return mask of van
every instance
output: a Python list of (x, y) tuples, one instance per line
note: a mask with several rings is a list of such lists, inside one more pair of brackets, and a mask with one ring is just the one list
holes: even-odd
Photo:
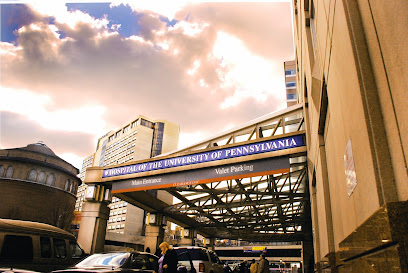
[[(215, 252), (202, 247), (194, 246), (182, 246), (178, 247), (174, 247), (174, 249), (178, 255), (179, 266), (182, 266), (186, 268), (189, 273), (191, 270), (191, 264), (189, 260), (191, 259), (196, 272), (199, 273), (224, 273), (224, 268), (223, 270), (224, 265), (218, 257)], [(189, 255), (185, 255), (187, 252)]]
[(14, 268), (25, 269), (42, 272), (48, 272), (60, 269), (64, 269), (80, 261), (87, 255), (77, 243), (74, 235), (66, 231), (50, 225), (41, 223), (27, 221), (6, 219), (0, 219), (0, 267), (5, 268)]

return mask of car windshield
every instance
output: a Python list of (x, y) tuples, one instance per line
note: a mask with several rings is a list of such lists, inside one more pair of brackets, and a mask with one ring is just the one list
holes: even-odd
[(197, 260), (208, 261), (208, 257), (206, 251), (201, 249), (193, 249), (181, 248), (177, 248), (179, 249), (175, 249), (175, 250), (179, 256), (178, 259), (180, 261), (189, 261), (189, 257), (184, 253), (187, 252), (189, 253), (192, 260)]
[(76, 268), (93, 267), (118, 267), (124, 264), (130, 254), (128, 253), (103, 253), (101, 254), (94, 254), (88, 257), (79, 263), (75, 266)]

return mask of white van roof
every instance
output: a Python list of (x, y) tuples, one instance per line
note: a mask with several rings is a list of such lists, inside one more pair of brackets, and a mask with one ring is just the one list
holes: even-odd
[(0, 231), (7, 231), (15, 233), (41, 234), (52, 234), (69, 238), (70, 239), (75, 239), (74, 235), (64, 230), (51, 225), (46, 224), (37, 222), (26, 221), (20, 220), (4, 219), (0, 219)]

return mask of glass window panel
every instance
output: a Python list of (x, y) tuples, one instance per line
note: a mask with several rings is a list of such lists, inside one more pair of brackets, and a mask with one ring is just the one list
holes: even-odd
[(53, 174), (49, 174), (47, 178), (46, 184), (52, 186), (56, 185), (55, 184), (55, 176)]
[(40, 237), (41, 256), (43, 258), (51, 258), (52, 254), (51, 242), (50, 238), (46, 237)]
[(67, 256), (67, 249), (66, 247), (65, 240), (61, 239), (54, 239), (54, 253), (56, 258), (58, 258), (65, 259)]
[(7, 169), (6, 174), (6, 178), (11, 178), (13, 177), (14, 169), (12, 166), (9, 166)]
[(37, 174), (36, 170), (32, 169), (34, 170), (30, 170), (27, 177), (27, 180), (32, 181), (36, 181)]
[(45, 183), (46, 176), (44, 171), (40, 172), (38, 179), (38, 182), (43, 183)]
[(6, 235), (4, 238), (1, 255), (0, 256), (0, 261), (10, 260), (19, 261), (31, 261), (33, 258), (33, 247), (32, 238), (28, 236)]

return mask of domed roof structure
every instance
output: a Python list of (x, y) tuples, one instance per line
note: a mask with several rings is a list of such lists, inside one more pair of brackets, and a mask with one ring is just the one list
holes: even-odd
[(38, 142), (33, 144), (30, 144), (28, 145), (24, 148), (21, 149), (28, 150), (40, 153), (51, 156), (56, 156), (56, 154), (47, 146), (41, 141)]

